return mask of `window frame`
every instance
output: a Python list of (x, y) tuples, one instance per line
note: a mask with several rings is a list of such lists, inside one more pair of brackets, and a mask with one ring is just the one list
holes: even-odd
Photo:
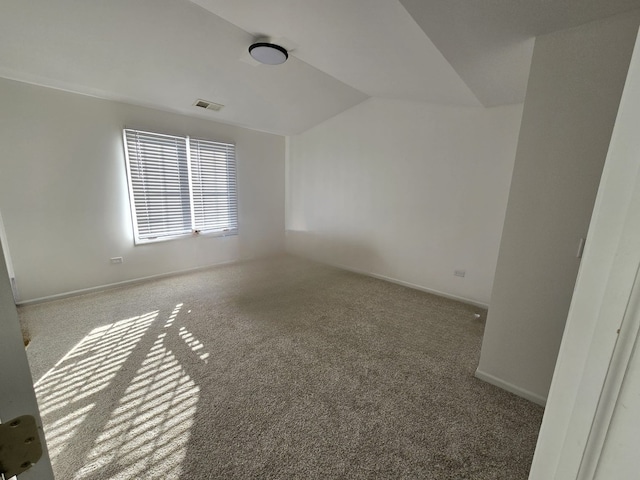
[[(237, 178), (237, 168), (236, 145), (233, 143), (216, 141), (208, 139), (186, 135), (175, 135), (128, 127), (123, 127), (122, 132), (123, 146), (125, 157), (125, 164), (129, 202), (133, 232), (134, 245), (144, 245), (173, 240), (200, 236), (217, 237), (237, 236), (239, 232), (239, 214)], [(131, 161), (127, 138), (127, 131), (156, 136), (184, 139), (186, 153), (184, 159), (178, 159), (186, 162), (186, 166), (188, 181), (189, 212), (191, 231), (183, 233), (144, 238), (140, 237), (138, 217), (136, 210), (136, 200), (131, 168)], [(233, 202), (232, 200), (233, 211), (230, 218), (235, 220), (235, 228), (224, 230), (209, 229), (211, 230), (196, 229), (196, 216), (194, 208), (194, 190), (192, 174), (191, 147), (190, 140), (230, 147), (232, 154), (230, 158), (228, 154), (225, 159), (227, 166), (232, 165), (232, 175), (226, 177), (225, 182), (232, 182)]]

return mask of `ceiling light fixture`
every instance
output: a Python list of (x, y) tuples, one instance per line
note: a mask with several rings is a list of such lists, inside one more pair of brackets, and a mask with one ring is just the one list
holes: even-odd
[(286, 49), (278, 45), (267, 42), (255, 42), (248, 49), (251, 56), (257, 61), (264, 64), (273, 65), (278, 65), (284, 63), (288, 58), (288, 53)]

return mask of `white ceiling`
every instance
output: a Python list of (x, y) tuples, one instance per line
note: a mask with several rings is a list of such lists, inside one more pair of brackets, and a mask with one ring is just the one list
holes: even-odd
[(535, 36), (553, 32), (640, 8), (640, 0), (408, 0), (399, 0), (439, 49), (484, 106), (519, 103), (524, 101)]
[[(0, 0), (0, 76), (179, 112), (280, 134), (293, 134), (304, 130), (364, 100), (366, 95), (293, 56), (282, 66), (254, 65), (246, 61), (248, 47), (254, 38), (246, 31), (185, 0)], [(192, 106), (197, 97), (226, 105), (219, 113)]]
[[(301, 0), (123, 0), (0, 0), (0, 76), (92, 95), (154, 107), (279, 134), (295, 134), (305, 130), (373, 96), (460, 106), (487, 106), (520, 102), (524, 99), (534, 36), (565, 28), (640, 7), (640, 0)], [(247, 55), (247, 48), (257, 36), (270, 36), (292, 51), (289, 60), (281, 66), (258, 65)], [(226, 105), (220, 112), (205, 111), (191, 105), (198, 97)]]
[(191, 0), (254, 35), (267, 35), (288, 41), (295, 47), (292, 53), (301, 60), (368, 95), (372, 96), (459, 105), (480, 106), (479, 102), (440, 52), (397, 0), (256, 0)]

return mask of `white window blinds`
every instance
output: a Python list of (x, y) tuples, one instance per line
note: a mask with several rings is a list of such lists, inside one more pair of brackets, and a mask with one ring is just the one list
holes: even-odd
[(235, 156), (235, 149), (234, 145), (195, 139), (190, 139), (190, 156), (194, 226), (196, 230), (232, 232), (237, 230), (237, 202)]
[(124, 137), (134, 230), (136, 243), (143, 243), (197, 233), (237, 234), (237, 204), (235, 150), (234, 145), (134, 130), (125, 128)]

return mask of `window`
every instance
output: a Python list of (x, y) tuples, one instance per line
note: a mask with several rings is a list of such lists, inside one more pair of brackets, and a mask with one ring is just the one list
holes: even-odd
[(221, 235), (237, 235), (237, 203), (235, 145), (185, 137), (174, 136), (129, 129), (124, 129), (124, 139), (135, 243), (145, 243), (201, 233), (217, 233)]

